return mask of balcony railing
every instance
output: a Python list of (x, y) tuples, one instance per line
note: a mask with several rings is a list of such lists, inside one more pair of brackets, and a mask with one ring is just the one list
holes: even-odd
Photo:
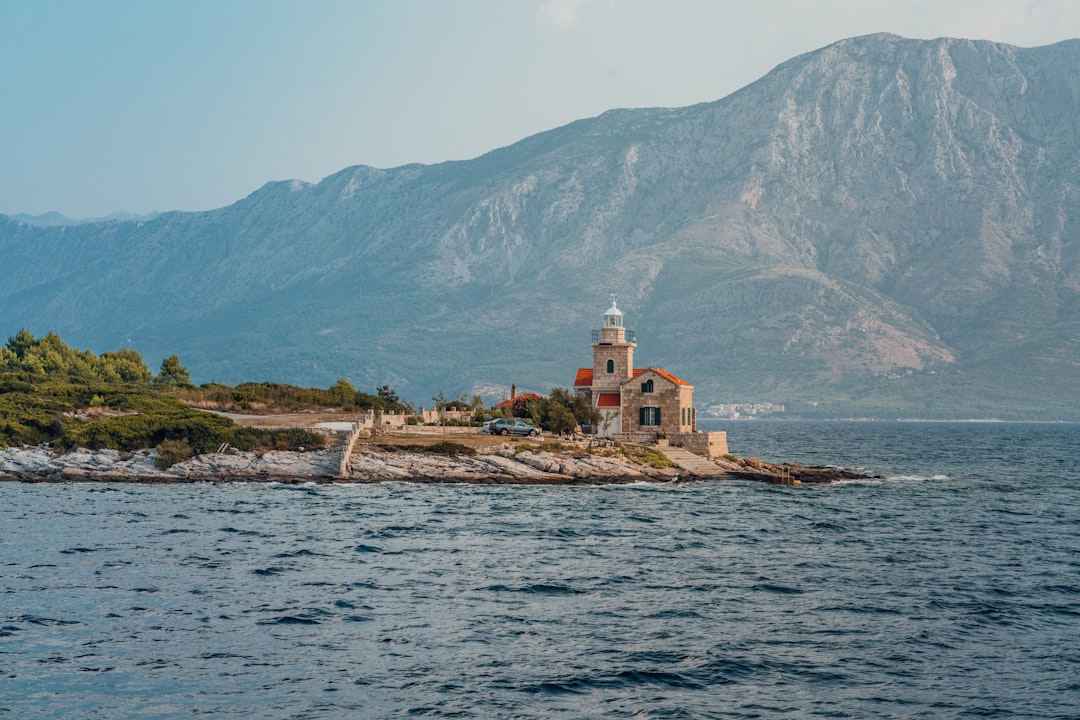
[[(634, 330), (624, 329), (624, 336), (625, 339), (624, 344), (636, 344), (636, 336)], [(606, 343), (601, 341), (603, 330), (593, 330), (592, 333), (591, 340), (592, 344), (612, 344), (610, 343)]]

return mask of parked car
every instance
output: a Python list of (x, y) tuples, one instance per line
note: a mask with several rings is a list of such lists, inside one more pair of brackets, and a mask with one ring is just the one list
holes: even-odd
[(485, 420), (482, 425), (481, 429), (481, 433), (487, 434), (491, 434), (490, 426), (496, 420)]
[(540, 434), (539, 428), (524, 420), (515, 418), (513, 419), (505, 419), (501, 418), (492, 421), (488, 427), (488, 431), (492, 434), (505, 435), (511, 435), (536, 436)]

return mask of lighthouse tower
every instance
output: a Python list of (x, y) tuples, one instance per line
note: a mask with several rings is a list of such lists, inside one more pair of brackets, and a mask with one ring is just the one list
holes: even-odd
[(692, 384), (659, 367), (635, 369), (633, 364), (636, 339), (633, 332), (625, 329), (623, 312), (618, 309), (616, 295), (611, 295), (611, 307), (604, 313), (602, 327), (592, 332), (593, 367), (578, 368), (573, 389), (594, 408), (592, 427), (584, 431), (598, 436), (638, 443), (664, 442), (710, 458), (718, 457), (727, 453), (726, 432), (702, 432), (697, 430)]
[(634, 333), (625, 329), (623, 325), (623, 312), (617, 308), (617, 298), (613, 293), (611, 307), (603, 314), (603, 325), (601, 329), (593, 331), (592, 345), (593, 351), (593, 368), (592, 391), (594, 397), (600, 392), (618, 392), (622, 383), (633, 376), (633, 354), (636, 343)]

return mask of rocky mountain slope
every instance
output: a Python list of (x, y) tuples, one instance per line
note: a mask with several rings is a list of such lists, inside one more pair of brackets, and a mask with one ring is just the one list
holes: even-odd
[(1080, 396), (1080, 74), (1080, 39), (1034, 49), (958, 39), (918, 40), (878, 35), (850, 39), (792, 59), (757, 82), (721, 100), (684, 108), (617, 110), (528, 138), (470, 161), (389, 169), (352, 166), (314, 185), (293, 181), (270, 183), (232, 206), (204, 213), (165, 213), (149, 221), (40, 227), (0, 216), (0, 249), (6, 280), (0, 288), (0, 332), (55, 330), (74, 345), (99, 351), (126, 344), (154, 359), (176, 352), (199, 380), (275, 379), (319, 386), (343, 376), (361, 388), (389, 383), (410, 399), (511, 385), (543, 391), (572, 383), (574, 369), (590, 361), (589, 336), (614, 291), (638, 336), (638, 365), (660, 365), (695, 383), (698, 403), (782, 401), (791, 413), (833, 416), (1008, 417), (1080, 418), (1072, 399)]

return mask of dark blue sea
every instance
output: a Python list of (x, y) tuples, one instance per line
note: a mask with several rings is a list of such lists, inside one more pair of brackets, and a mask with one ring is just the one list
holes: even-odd
[(757, 421), (720, 424), (738, 455), (858, 468), (886, 478), (827, 486), (774, 486), (743, 481), (600, 487), (417, 485), (293, 486), (262, 484), (144, 486), (119, 484), (0, 484), (0, 718), (1079, 718), (1080, 694), (1080, 426), (1043, 424), (815, 423)]

